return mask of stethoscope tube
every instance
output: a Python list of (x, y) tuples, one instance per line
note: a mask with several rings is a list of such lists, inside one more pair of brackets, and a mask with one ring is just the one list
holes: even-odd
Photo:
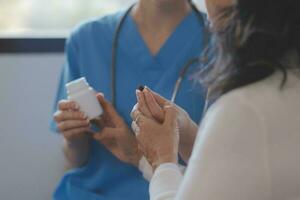
[[(111, 69), (111, 91), (112, 93), (111, 100), (114, 107), (116, 106), (116, 75), (117, 55), (118, 45), (120, 33), (125, 20), (127, 16), (128, 16), (135, 5), (135, 4), (128, 8), (124, 14), (121, 18), (117, 25), (117, 27), (114, 35), (112, 48)], [(180, 88), (182, 82), (184, 78), (187, 73), (190, 66), (200, 61), (198, 57), (190, 60), (184, 65), (175, 84), (172, 95), (171, 100), (174, 104), (175, 103), (177, 94)], [(205, 22), (204, 17), (202, 14), (194, 4), (190, 1), (189, 2), (190, 4), (192, 9), (196, 14), (202, 26), (205, 26)], [(205, 105), (208, 105), (207, 99), (206, 101)], [(208, 39), (204, 38), (204, 41)], [(206, 107), (205, 110), (207, 109)]]
[(135, 4), (131, 5), (133, 6), (130, 6), (121, 19), (118, 24), (114, 35), (112, 49), (111, 68), (111, 80), (112, 104), (115, 108), (116, 104), (116, 73), (117, 57), (117, 53), (119, 36), (121, 31), (122, 25), (123, 25), (126, 18), (128, 16)]
[(190, 66), (199, 62), (199, 58), (195, 58), (190, 60), (184, 65), (184, 66), (180, 73), (179, 77), (176, 82), (173, 91), (171, 99), (172, 104), (173, 103), (175, 103), (177, 94), (179, 90), (184, 77), (187, 73), (188, 70)]

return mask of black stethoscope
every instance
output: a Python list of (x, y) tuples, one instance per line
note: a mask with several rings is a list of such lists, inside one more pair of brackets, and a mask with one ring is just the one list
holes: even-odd
[[(130, 7), (129, 7), (125, 13), (121, 18), (118, 24), (114, 35), (113, 42), (112, 50), (111, 71), (111, 79), (112, 99), (112, 103), (115, 107), (116, 105), (116, 71), (117, 53), (119, 38), (120, 33), (123, 25), (126, 18), (130, 13), (135, 4)], [(176, 99), (177, 94), (180, 88), (182, 82), (190, 66), (194, 64), (199, 62), (199, 57), (198, 57), (191, 59), (186, 62), (186, 63), (183, 67), (175, 84), (172, 95), (171, 100), (174, 103)], [(205, 18), (203, 15), (193, 3), (189, 1), (190, 4), (192, 9), (196, 14), (199, 22), (201, 26), (205, 26)], [(205, 42), (207, 40), (206, 35), (208, 34), (204, 34), (204, 38)], [(204, 106), (207, 107), (207, 101)]]

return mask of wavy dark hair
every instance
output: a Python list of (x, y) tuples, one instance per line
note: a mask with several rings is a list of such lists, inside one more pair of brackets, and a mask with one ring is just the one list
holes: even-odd
[(235, 4), (220, 11), (217, 19), (211, 27), (212, 34), (210, 44), (205, 54), (203, 61), (205, 66), (197, 75), (197, 79), (209, 88), (210, 99), (215, 99), (232, 90), (261, 80), (270, 76), (276, 71), (282, 71), (283, 77), (281, 87), (283, 87), (287, 78), (287, 70), (290, 68), (300, 68), (300, 66), (292, 66), (281, 63), (282, 59), (290, 52), (294, 52), (299, 59), (300, 51), (300, 21), (299, 0), (236, 0)]

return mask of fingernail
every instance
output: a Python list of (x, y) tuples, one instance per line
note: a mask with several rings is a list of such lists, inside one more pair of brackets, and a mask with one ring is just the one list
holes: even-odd
[(145, 86), (142, 86), (142, 85), (138, 87), (138, 90), (142, 92), (145, 88)]
[(136, 91), (136, 95), (139, 100), (139, 96), (141, 92), (142, 91), (137, 90)]
[(149, 97), (150, 95), (150, 94), (149, 90), (145, 89), (143, 93), (145, 93), (143, 94)]

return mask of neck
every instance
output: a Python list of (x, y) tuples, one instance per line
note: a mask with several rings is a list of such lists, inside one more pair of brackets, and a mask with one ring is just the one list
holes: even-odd
[(135, 7), (132, 12), (133, 17), (137, 23), (140, 28), (144, 28), (150, 31), (152, 30), (159, 31), (157, 30), (172, 31), (185, 16), (189, 13), (191, 9), (189, 4), (187, 0), (140, 0), (138, 4)]

